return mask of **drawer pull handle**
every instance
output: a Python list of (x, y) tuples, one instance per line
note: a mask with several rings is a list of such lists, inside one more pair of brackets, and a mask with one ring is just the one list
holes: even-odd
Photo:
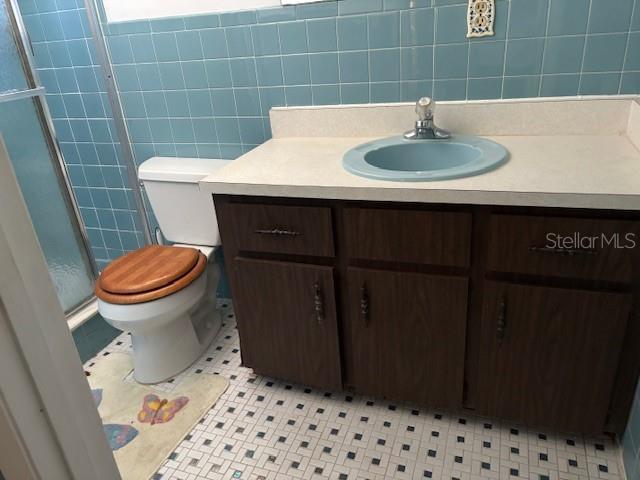
[(369, 296), (366, 285), (362, 285), (360, 293), (361, 293), (360, 304), (360, 308), (361, 312), (365, 325), (369, 324), (370, 311), (370, 307)]
[(598, 250), (592, 249), (574, 249), (558, 248), (544, 247), (532, 246), (529, 250), (535, 253), (543, 253), (554, 254), (564, 256), (592, 255), (596, 255), (599, 253)]
[(253, 232), (256, 234), (265, 235), (280, 236), (284, 236), (293, 237), (302, 235), (300, 232), (289, 230), (277, 228), (271, 229), (258, 229)]
[(500, 302), (498, 310), (497, 331), (496, 329), (497, 339), (498, 345), (502, 345), (506, 333), (507, 321), (506, 323), (507, 305), (506, 299), (507, 298), (503, 297)]
[(324, 320), (324, 301), (321, 288), (319, 284), (315, 282), (314, 287), (314, 307), (316, 319), (317, 322), (320, 323)]

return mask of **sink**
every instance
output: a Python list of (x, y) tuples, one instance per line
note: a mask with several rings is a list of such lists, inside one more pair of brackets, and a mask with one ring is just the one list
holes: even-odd
[(343, 160), (344, 169), (357, 175), (374, 179), (394, 181), (428, 181), (452, 179), (478, 175), (493, 170), (506, 162), (509, 156), (508, 151), (502, 146), (493, 141), (477, 137), (454, 135), (447, 139), (409, 140), (401, 136), (372, 141), (356, 147), (346, 153)]

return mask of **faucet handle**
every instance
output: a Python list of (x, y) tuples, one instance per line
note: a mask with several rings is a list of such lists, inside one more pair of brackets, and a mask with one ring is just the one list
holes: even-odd
[(417, 101), (415, 111), (418, 116), (420, 121), (431, 120), (433, 117), (433, 111), (435, 107), (435, 101), (429, 97), (422, 97)]

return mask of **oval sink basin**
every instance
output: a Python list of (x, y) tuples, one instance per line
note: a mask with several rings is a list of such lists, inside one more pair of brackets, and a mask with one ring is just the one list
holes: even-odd
[(372, 141), (354, 148), (345, 154), (343, 164), (346, 170), (357, 175), (374, 179), (396, 181), (428, 181), (458, 178), (481, 174), (497, 168), (508, 160), (508, 151), (502, 146), (492, 141), (478, 137), (453, 135), (449, 140), (408, 140), (401, 136)]

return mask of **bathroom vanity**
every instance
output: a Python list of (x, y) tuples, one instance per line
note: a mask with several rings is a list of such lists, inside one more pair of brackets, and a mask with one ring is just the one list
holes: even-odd
[[(333, 391), (349, 391), (422, 406), (474, 413), (562, 431), (590, 433), (623, 432), (640, 370), (640, 189), (637, 185), (640, 171), (640, 106), (633, 101), (609, 100), (588, 106), (578, 100), (566, 108), (598, 108), (603, 115), (626, 116), (612, 127), (625, 129), (591, 136), (583, 118), (566, 127), (583, 129), (579, 132), (492, 135), (512, 153), (510, 163), (487, 175), (443, 182), (401, 184), (358, 178), (339, 169), (343, 152), (371, 137), (397, 133), (399, 112), (381, 112), (389, 118), (378, 122), (377, 131), (348, 138), (332, 138), (322, 126), (323, 109), (309, 110), (318, 129), (316, 139), (295, 135), (300, 112), (272, 112), (275, 138), (201, 183), (201, 190), (213, 194), (233, 296), (244, 364), (265, 375)], [(485, 106), (501, 110), (505, 128), (515, 128), (520, 113), (510, 103)], [(520, 104), (529, 116), (532, 110), (551, 116), (556, 105)], [(455, 131), (454, 111), (441, 122)], [(337, 111), (337, 117), (371, 113)]]

